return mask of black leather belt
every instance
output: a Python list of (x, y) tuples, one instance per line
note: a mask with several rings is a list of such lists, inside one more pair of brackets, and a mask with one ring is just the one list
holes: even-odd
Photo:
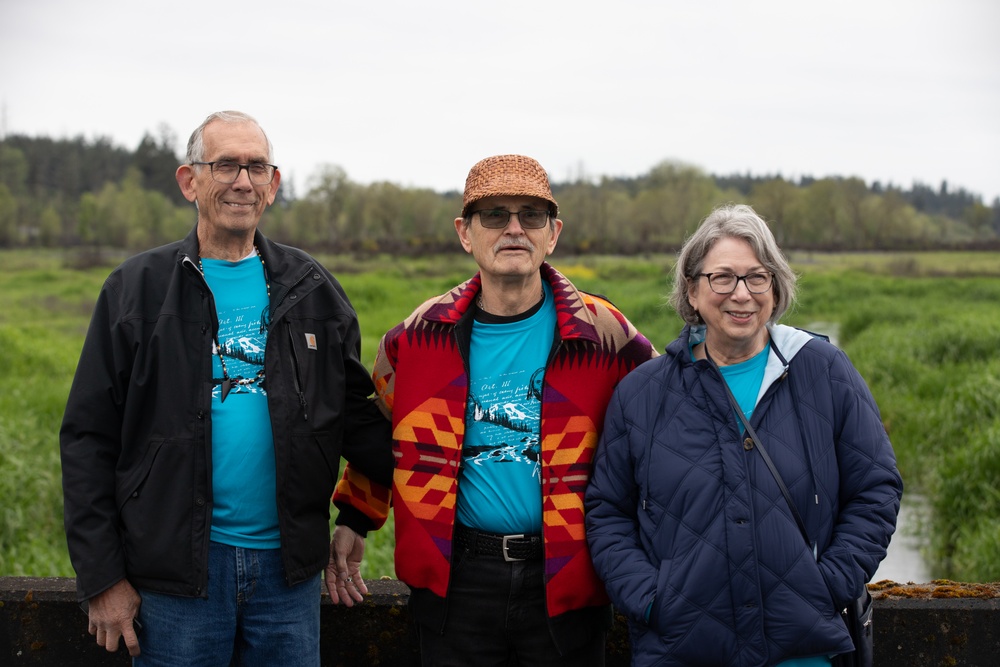
[(508, 562), (542, 559), (543, 554), (543, 541), (540, 535), (502, 535), (484, 532), (456, 524), (454, 536), (454, 542), (456, 547), (477, 556), (500, 558)]

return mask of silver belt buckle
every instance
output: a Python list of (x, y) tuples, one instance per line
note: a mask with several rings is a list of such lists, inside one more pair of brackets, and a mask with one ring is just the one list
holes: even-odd
[(517, 558), (509, 556), (508, 549), (509, 547), (508, 540), (513, 539), (520, 539), (524, 538), (524, 534), (519, 534), (515, 535), (504, 535), (502, 539), (502, 549), (503, 557), (506, 562), (516, 562), (526, 560), (522, 558)]

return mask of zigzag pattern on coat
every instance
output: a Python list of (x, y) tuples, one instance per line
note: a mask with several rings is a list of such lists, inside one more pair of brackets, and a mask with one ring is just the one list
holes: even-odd
[[(454, 330), (481, 290), (479, 274), (448, 292), (425, 302), (382, 338), (372, 373), (382, 410), (392, 418), (396, 467), (393, 486), (396, 538), (396, 572), (410, 586), (428, 588), (443, 597), (447, 591), (468, 390), (468, 379)], [(593, 569), (585, 540), (583, 499), (607, 403), (615, 386), (627, 372), (656, 354), (649, 343), (610, 302), (578, 291), (566, 278), (546, 263), (540, 271), (552, 287), (557, 311), (558, 347), (546, 370), (542, 399), (541, 442), (543, 525), (548, 608), (550, 615), (608, 602), (605, 592)], [(370, 516), (377, 511), (360, 507), (370, 498), (351, 494), (359, 485), (339, 487), (337, 500), (351, 503)]]

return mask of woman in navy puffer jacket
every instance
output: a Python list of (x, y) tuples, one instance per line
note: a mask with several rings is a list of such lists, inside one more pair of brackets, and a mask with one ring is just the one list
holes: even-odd
[[(765, 224), (749, 206), (726, 206), (715, 209), (680, 251), (671, 302), (688, 325), (662, 356), (638, 367), (621, 382), (610, 404), (586, 501), (586, 525), (593, 561), (615, 605), (629, 620), (634, 665), (776, 665), (801, 667), (830, 665), (832, 656), (852, 651), (852, 642), (838, 611), (859, 596), (885, 554), (895, 525), (902, 488), (892, 448), (870, 391), (845, 354), (822, 337), (775, 323), (794, 301), (795, 277)], [(807, 543), (775, 479), (735, 413), (726, 384), (776, 466), (806, 527)]]

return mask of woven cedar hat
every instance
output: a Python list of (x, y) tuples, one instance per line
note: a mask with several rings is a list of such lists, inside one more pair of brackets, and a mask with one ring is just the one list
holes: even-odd
[(529, 196), (547, 200), (551, 205), (552, 216), (558, 215), (558, 205), (552, 195), (546, 172), (537, 161), (529, 157), (518, 155), (498, 155), (481, 160), (471, 168), (467, 178), (464, 192), (462, 216), (466, 216), (471, 205), (483, 198), (497, 196)]

